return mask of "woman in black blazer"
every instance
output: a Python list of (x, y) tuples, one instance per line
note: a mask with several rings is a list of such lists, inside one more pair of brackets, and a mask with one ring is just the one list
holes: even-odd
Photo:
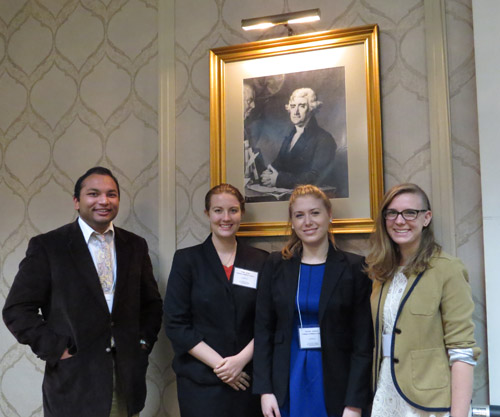
[(236, 188), (228, 184), (222, 184), (210, 189), (205, 198), (205, 212), (209, 219), (212, 233), (202, 244), (179, 250), (175, 254), (168, 282), (164, 305), (166, 334), (171, 340), (175, 353), (173, 368), (176, 373), (179, 405), (182, 417), (213, 416), (231, 417), (236, 416), (249, 417), (260, 416), (259, 398), (251, 393), (252, 360), (254, 345), (253, 336), (257, 285), (261, 268), (267, 256), (267, 252), (242, 244), (236, 237), (244, 209), (244, 199)]
[(292, 233), (289, 241), (281, 253), (272, 253), (265, 264), (258, 290), (255, 333), (254, 374), (254, 393), (261, 394), (262, 411), (265, 417), (349, 417), (360, 417), (363, 409), (368, 407), (371, 399), (370, 384), (371, 360), (373, 346), (369, 299), (370, 293), (370, 281), (363, 272), (363, 258), (336, 248), (329, 230), (332, 211), (330, 201), (320, 189), (311, 184), (296, 187), (290, 198), (289, 211)]

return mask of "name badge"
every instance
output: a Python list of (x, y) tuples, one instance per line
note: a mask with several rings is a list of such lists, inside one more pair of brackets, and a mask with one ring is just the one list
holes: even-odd
[(298, 329), (299, 331), (299, 343), (301, 349), (316, 349), (321, 348), (321, 342), (320, 327), (303, 327)]
[(252, 271), (241, 268), (235, 267), (233, 277), (233, 284), (249, 288), (255, 289), (257, 288), (258, 272)]

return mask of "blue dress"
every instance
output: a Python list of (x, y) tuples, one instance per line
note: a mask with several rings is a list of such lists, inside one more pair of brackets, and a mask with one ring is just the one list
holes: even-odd
[[(323, 381), (322, 358), (321, 349), (300, 349), (298, 331), (300, 323), (296, 296), (295, 301), (295, 314), (291, 349), (289, 391), (289, 397), (288, 402), (284, 408), (280, 410), (282, 417), (336, 417), (328, 415), (326, 410)], [(313, 265), (301, 264), (298, 289), (300, 310), (303, 326), (309, 327), (314, 326), (319, 326), (318, 314), (319, 310), (319, 302), (325, 268), (325, 264)]]

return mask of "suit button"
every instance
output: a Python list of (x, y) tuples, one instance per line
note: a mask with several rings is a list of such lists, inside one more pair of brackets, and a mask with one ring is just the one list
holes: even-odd
[(397, 364), (399, 363), (399, 359), (398, 358), (394, 358), (393, 361), (396, 365)]
[(402, 331), (400, 330), (402, 329), (396, 328), (395, 327), (394, 332), (397, 334), (401, 334)]
[(113, 321), (110, 323), (111, 327), (114, 327), (115, 326), (115, 322)]
[(107, 347), (106, 350), (107, 353), (110, 353), (111, 352), (111, 348), (109, 347)]

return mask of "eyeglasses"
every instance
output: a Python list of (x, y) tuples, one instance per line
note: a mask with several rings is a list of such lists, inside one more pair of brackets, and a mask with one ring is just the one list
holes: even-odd
[(384, 210), (383, 215), (385, 220), (396, 220), (400, 213), (404, 220), (410, 221), (415, 220), (421, 212), (426, 212), (429, 210), (425, 209), (421, 210), (413, 209), (406, 209), (402, 211), (398, 211), (393, 209), (386, 209), (388, 210)]

